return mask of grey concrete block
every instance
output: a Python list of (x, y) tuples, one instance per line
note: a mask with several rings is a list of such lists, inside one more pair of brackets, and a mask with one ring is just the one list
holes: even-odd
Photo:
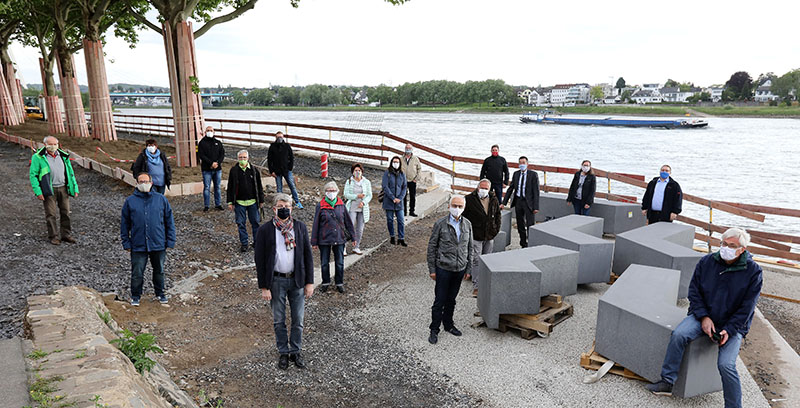
[[(631, 265), (624, 273), (599, 300), (596, 330), (595, 349), (601, 355), (612, 360), (652, 382), (658, 381), (671, 333), (686, 316), (686, 311), (676, 306), (681, 271), (640, 265)], [(687, 345), (678, 379), (673, 390), (675, 396), (688, 397), (721, 390), (721, 381), (716, 367), (717, 347), (704, 335)]]
[(507, 246), (506, 243), (511, 238), (507, 238), (511, 235), (501, 230), (495, 237), (493, 240), (493, 253), (501, 252), (505, 251)]
[(590, 209), (590, 215), (602, 218), (604, 218), (603, 233), (608, 234), (619, 234), (646, 225), (646, 217), (641, 214), (641, 204), (620, 202), (601, 199), (596, 199)]
[(489, 328), (498, 328), (500, 314), (534, 314), (540, 312), (540, 297), (553, 293), (564, 295), (576, 293), (578, 252), (549, 246), (539, 246), (498, 253), (481, 255), (479, 262), (478, 305), (481, 315)]
[(512, 220), (512, 210), (501, 210), (501, 226), (500, 231), (505, 233), (504, 244), (505, 248), (511, 244)]
[(660, 222), (619, 234), (616, 238), (612, 270), (617, 274), (621, 274), (632, 264), (638, 264), (680, 270), (681, 276), (679, 290), (679, 297), (683, 298), (688, 295), (688, 287), (696, 265), (703, 254), (693, 250), (694, 234), (695, 230), (693, 226), (671, 223)]
[(610, 277), (614, 245), (613, 241), (602, 239), (604, 219), (595, 217), (576, 215), (574, 214), (535, 225), (529, 228), (529, 242), (531, 246), (542, 245), (549, 245), (572, 250), (579, 252), (579, 262), (577, 278), (577, 284), (608, 282)]
[(544, 192), (540, 192), (539, 211), (535, 216), (535, 222), (543, 222), (548, 220), (562, 217), (567, 215), (574, 214), (573, 206), (567, 203), (565, 194), (552, 193)]

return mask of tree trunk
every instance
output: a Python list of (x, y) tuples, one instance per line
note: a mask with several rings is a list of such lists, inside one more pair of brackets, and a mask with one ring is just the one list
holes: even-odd
[(104, 142), (117, 140), (110, 97), (108, 89), (108, 85), (101, 41), (93, 41), (87, 38), (83, 38), (83, 47), (85, 56), (90, 98), (90, 106), (92, 130), (92, 137)]
[(80, 90), (75, 73), (74, 61), (72, 54), (62, 48), (56, 51), (56, 61), (58, 65), (64, 108), (66, 112), (66, 121), (67, 135), (75, 137), (89, 137), (89, 134), (84, 111)]
[(53, 78), (52, 66), (52, 62), (46, 63), (43, 58), (39, 58), (40, 68), (42, 79), (42, 92), (45, 98), (45, 112), (49, 133), (54, 134), (62, 134), (66, 132), (62, 116), (60, 104), (58, 97), (55, 93), (55, 86)]
[(194, 40), (191, 22), (181, 21), (175, 22), (174, 26), (168, 21), (163, 24), (163, 33), (169, 73), (175, 135), (175, 142), (178, 166), (187, 167), (194, 167), (198, 165), (196, 154), (196, 146), (202, 134), (204, 126), (202, 104), (200, 95), (192, 91), (192, 77), (196, 81), (197, 75)]
[(5, 80), (5, 75), (2, 68), (0, 66), (0, 117), (2, 117), (2, 124), (8, 126), (14, 126), (20, 124), (18, 112), (14, 106), (11, 95), (12, 90), (9, 89), (9, 82)]

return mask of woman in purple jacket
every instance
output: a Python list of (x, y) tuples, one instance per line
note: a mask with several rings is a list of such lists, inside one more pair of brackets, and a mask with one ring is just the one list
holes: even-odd
[(338, 197), (339, 189), (335, 182), (331, 181), (324, 185), (325, 195), (316, 207), (310, 240), (313, 248), (320, 250), (320, 257), (322, 277), (321, 292), (326, 292), (331, 283), (330, 276), (330, 254), (332, 249), (334, 254), (335, 270), (335, 282), (338, 292), (344, 293), (343, 279), (344, 265), (344, 251), (346, 242), (351, 241), (354, 233), (353, 225), (343, 201)]

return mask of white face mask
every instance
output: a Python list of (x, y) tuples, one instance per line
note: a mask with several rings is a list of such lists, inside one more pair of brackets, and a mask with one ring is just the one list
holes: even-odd
[(588, 173), (590, 171), (591, 167), (589, 166), (584, 165), (583, 167), (582, 165), (582, 171), (586, 173)]
[(206, 137), (214, 137), (214, 132), (212, 131), (207, 131), (205, 134)]
[(521, 164), (520, 163), (519, 168), (521, 171), (526, 171), (527, 169), (527, 164)]
[(152, 183), (148, 182), (144, 182), (146, 183), (141, 183), (136, 186), (137, 189), (141, 192), (146, 193), (150, 192), (152, 185)]
[(46, 145), (46, 150), (51, 153), (53, 153), (57, 151), (58, 147), (57, 145)]
[(487, 189), (478, 189), (478, 195), (481, 199), (486, 198), (489, 194), (489, 190)]
[(451, 207), (449, 209), (451, 215), (455, 218), (459, 218), (463, 212), (464, 210), (464, 208)]
[(332, 201), (333, 200), (335, 200), (337, 196), (337, 192), (326, 192), (325, 194), (328, 199)]
[(737, 258), (737, 257), (736, 253), (738, 249), (731, 248), (727, 247), (721, 247), (719, 251), (720, 255), (721, 258), (726, 261), (731, 261)]
[(155, 154), (157, 147), (155, 146), (147, 146), (147, 151), (151, 154)]
[(392, 167), (395, 169), (399, 169), (400, 167), (400, 163), (398, 162), (392, 162)]

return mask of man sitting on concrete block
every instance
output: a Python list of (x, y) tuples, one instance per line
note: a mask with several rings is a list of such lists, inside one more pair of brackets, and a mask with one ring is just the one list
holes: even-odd
[(698, 263), (690, 284), (688, 297), (690, 302), (689, 314), (672, 333), (662, 368), (661, 379), (658, 383), (648, 385), (647, 389), (657, 395), (671, 395), (686, 346), (691, 341), (704, 334), (719, 344), (718, 367), (722, 379), (725, 408), (741, 407), (741, 388), (738, 373), (736, 369), (736, 361), (742, 340), (748, 332), (762, 285), (762, 271), (760, 266), (754, 262), (746, 248), (750, 240), (750, 235), (741, 229), (730, 228), (722, 236), (720, 251), (704, 256)]

